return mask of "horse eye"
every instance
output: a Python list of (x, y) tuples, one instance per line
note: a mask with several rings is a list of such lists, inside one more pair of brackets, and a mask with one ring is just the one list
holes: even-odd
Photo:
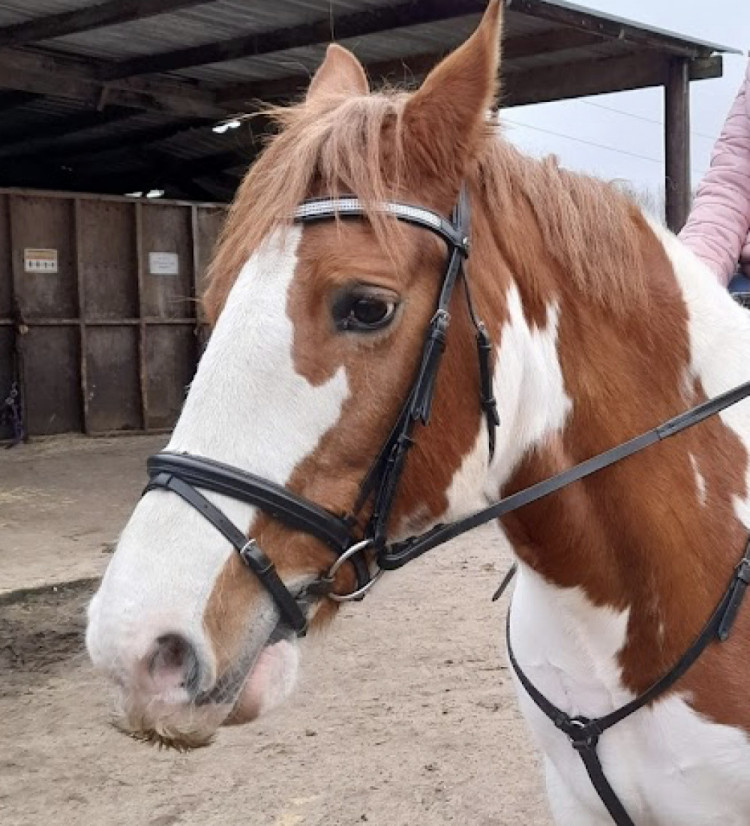
[(393, 319), (397, 305), (397, 300), (378, 294), (369, 294), (358, 291), (340, 297), (333, 305), (333, 314), (336, 325), (339, 330), (357, 331), (371, 331), (381, 329), (389, 324)]

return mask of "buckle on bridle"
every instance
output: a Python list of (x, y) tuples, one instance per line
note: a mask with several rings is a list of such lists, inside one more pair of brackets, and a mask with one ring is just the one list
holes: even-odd
[[(319, 582), (332, 584), (336, 574), (340, 567), (347, 561), (356, 554), (364, 552), (375, 545), (372, 538), (367, 538), (356, 543), (351, 546), (342, 554), (338, 557), (325, 575), (320, 578)], [(378, 569), (365, 585), (347, 594), (337, 594), (330, 591), (325, 595), (330, 599), (336, 602), (344, 602), (361, 600), (377, 581), (383, 573), (383, 569)]]

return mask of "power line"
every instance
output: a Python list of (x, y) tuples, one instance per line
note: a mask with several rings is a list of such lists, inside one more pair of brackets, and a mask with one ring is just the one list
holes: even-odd
[[(651, 162), (663, 166), (664, 162), (663, 159), (656, 158), (605, 144), (566, 134), (503, 117), (503, 123), (507, 123), (558, 137), (619, 154)], [(695, 170), (691, 170), (693, 175), (700, 179), (705, 173), (705, 171), (697, 174)]]
[(664, 160), (644, 155), (608, 145), (547, 129), (503, 117), (503, 122), (540, 132), (575, 141), (590, 146), (652, 162), (662, 165)]
[[(600, 109), (612, 112), (635, 119), (646, 122), (658, 125), (663, 127), (663, 122), (660, 120), (641, 115), (623, 110), (603, 104), (596, 103), (591, 101), (580, 100), (579, 103)], [(690, 130), (690, 134), (699, 137), (715, 142), (716, 136), (694, 130)]]

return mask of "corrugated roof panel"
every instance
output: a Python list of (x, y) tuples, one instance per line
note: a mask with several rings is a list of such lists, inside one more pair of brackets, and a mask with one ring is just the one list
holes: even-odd
[(1, 0), (0, 5), (0, 26), (5, 26), (49, 15), (88, 7), (92, 5), (91, 0)]
[[(302, 1), (298, 0), (282, 0), (247, 2), (240, 0), (220, 0), (174, 12), (47, 41), (46, 44), (59, 50), (103, 58), (122, 59), (138, 55), (153, 54), (230, 39), (242, 35), (285, 28), (328, 18), (331, 14), (331, 0)], [(336, 16), (382, 5), (378, 0), (336, 0), (334, 7)]]
[[(476, 27), (478, 16), (474, 15), (453, 20), (407, 27), (395, 31), (346, 39), (338, 42), (350, 49), (364, 62), (371, 62), (403, 58), (411, 54), (446, 52), (464, 40)], [(273, 79), (297, 74), (312, 73), (321, 62), (327, 43), (314, 46), (303, 47), (221, 63), (186, 69), (179, 72), (179, 76), (218, 84), (243, 80)]]

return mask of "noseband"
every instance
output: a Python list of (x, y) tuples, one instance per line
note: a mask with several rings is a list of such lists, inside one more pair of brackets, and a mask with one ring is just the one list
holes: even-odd
[[(361, 484), (356, 503), (347, 516), (337, 515), (269, 480), (207, 458), (163, 452), (149, 458), (147, 465), (150, 480), (144, 492), (160, 488), (174, 492), (199, 512), (230, 542), (273, 599), (284, 621), (301, 637), (307, 630), (306, 608), (310, 600), (323, 596), (339, 601), (362, 598), (384, 570), (392, 570), (457, 536), (543, 498), (701, 422), (750, 395), (750, 381), (694, 407), (640, 435), (460, 519), (392, 544), (387, 541), (387, 525), (415, 425), (429, 423), (434, 388), (450, 320), (448, 308), (457, 280), (463, 280), (467, 309), (476, 332), (481, 408), (486, 419), (491, 461), (499, 419), (492, 391), (492, 345), (485, 328), (475, 313), (464, 265), (469, 252), (469, 207), (464, 187), (449, 221), (430, 209), (393, 202), (383, 203), (375, 208), (397, 219), (434, 233), (446, 243), (448, 255), (434, 314), (428, 325), (417, 372), (397, 420)], [(516, 660), (511, 644), (509, 618), (506, 632), (510, 663), (526, 693), (577, 750), (596, 791), (617, 826), (634, 826), (630, 817), (605, 776), (597, 752), (600, 735), (665, 692), (686, 672), (712, 640), (726, 641), (750, 580), (750, 545), (749, 541), (725, 592), (697, 638), (674, 666), (645, 692), (601, 718), (572, 716), (555, 706), (533, 685)], [(263, 551), (197, 489), (201, 488), (253, 505), (290, 528), (307, 533), (329, 546), (337, 557), (332, 567), (295, 594), (290, 592)], [(304, 224), (337, 219), (362, 219), (368, 215), (363, 204), (355, 197), (310, 199), (299, 205), (293, 221)], [(355, 569), (358, 587), (351, 594), (339, 595), (332, 590), (336, 571), (348, 561)], [(364, 531), (358, 532), (358, 516), (369, 501), (373, 506)], [(369, 559), (373, 556), (378, 570), (371, 574)]]

